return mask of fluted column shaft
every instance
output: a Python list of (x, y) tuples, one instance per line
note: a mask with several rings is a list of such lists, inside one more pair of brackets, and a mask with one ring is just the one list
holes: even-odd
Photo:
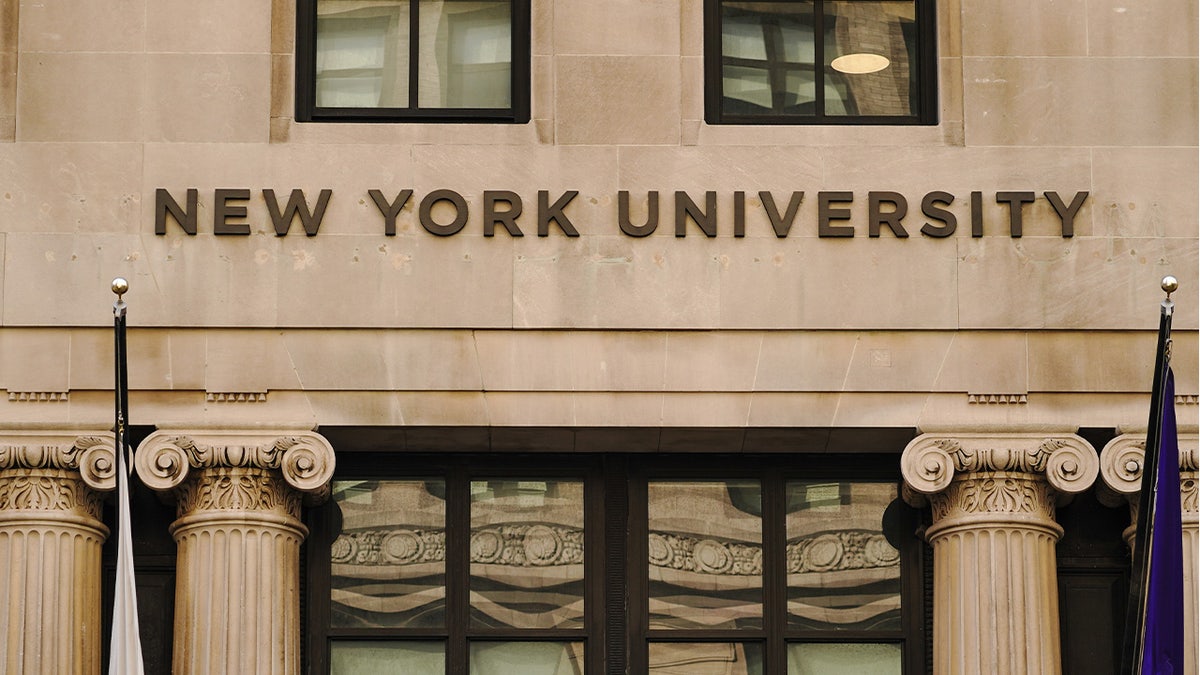
[(1055, 546), (1063, 531), (1055, 521), (1055, 507), (1069, 495), (1087, 489), (1099, 469), (1095, 452), (1078, 436), (956, 434), (952, 436), (926, 434), (912, 441), (901, 461), (910, 503), (931, 506), (933, 523), (925, 533), (934, 550), (934, 673), (940, 675), (1060, 673), (1061, 667)]
[(81, 436), (47, 433), (0, 431), (0, 671), (10, 673), (99, 674), (101, 655), (101, 547), (109, 532), (101, 521), (102, 492), (115, 488), (114, 443), (110, 433)]
[(322, 498), (333, 470), (333, 451), (324, 439), (310, 431), (285, 435), (247, 432), (218, 434), (199, 432), (171, 434), (158, 431), (140, 446), (137, 464), (140, 477), (153, 488), (171, 492), (177, 501), (177, 519), (170, 528), (178, 546), (173, 665), (175, 675), (222, 673), (291, 675), (300, 671), (299, 587), (299, 547), (307, 532), (300, 520), (301, 497)]
[[(1197, 618), (1198, 569), (1197, 549), (1200, 545), (1200, 504), (1198, 498), (1198, 450), (1200, 446), (1200, 436), (1194, 433), (1179, 433), (1178, 439), (1179, 446), (1183, 552), (1184, 600), (1184, 674), (1197, 675), (1200, 658), (1198, 651), (1197, 634), (1200, 629)], [(1136, 533), (1137, 514), (1145, 452), (1145, 434), (1122, 434), (1108, 443), (1101, 454), (1101, 473), (1106, 491), (1101, 495), (1110, 507), (1127, 503), (1131, 514), (1131, 523), (1122, 534), (1127, 544), (1132, 549)]]

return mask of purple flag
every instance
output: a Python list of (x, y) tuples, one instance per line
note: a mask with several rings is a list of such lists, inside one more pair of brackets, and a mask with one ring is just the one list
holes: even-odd
[[(1184, 673), (1184, 646), (1182, 534), (1179, 466), (1179, 455), (1174, 407), (1174, 386), (1173, 375), (1168, 366), (1162, 400), (1162, 421), (1157, 466), (1144, 469), (1156, 471), (1153, 514), (1150, 531), (1149, 577), (1147, 588), (1141, 674), (1146, 675), (1171, 675)], [(1147, 447), (1147, 458), (1151, 449)]]

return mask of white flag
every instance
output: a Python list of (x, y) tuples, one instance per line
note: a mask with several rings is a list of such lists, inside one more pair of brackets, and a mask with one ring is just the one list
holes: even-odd
[[(113, 608), (109, 669), (110, 675), (144, 675), (144, 670), (139, 631), (130, 521), (129, 486), (125, 458), (125, 449), (119, 447), (117, 451), (118, 461), (118, 546), (115, 589)], [(123, 445), (123, 439), (119, 438), (118, 445)]]

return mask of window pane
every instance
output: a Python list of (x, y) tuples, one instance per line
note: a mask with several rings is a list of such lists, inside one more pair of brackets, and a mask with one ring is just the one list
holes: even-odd
[[(757, 114), (811, 112), (812, 92), (812, 67), (815, 51), (812, 23), (813, 3), (726, 2), (721, 5), (722, 97), (722, 111), (732, 114)], [(797, 89), (796, 75), (802, 70), (808, 82), (806, 94)], [(796, 107), (808, 103), (810, 110), (798, 111)]]
[(375, 107), (406, 107), (408, 103), (408, 70), (409, 28), (408, 3), (403, 0), (389, 0), (366, 3), (356, 0), (317, 0), (316, 105), (322, 107), (370, 108)]
[[(914, 81), (916, 58), (915, 4), (911, 1), (833, 0), (825, 3), (825, 22), (826, 36), (824, 62), (826, 75), (831, 81), (844, 85), (842, 110), (830, 106), (825, 113), (832, 115), (844, 114), (898, 116), (913, 115), (915, 90)], [(834, 60), (852, 55), (856, 59), (844, 64)]]
[(575, 628), (583, 625), (584, 534), (583, 529), (583, 483), (579, 481), (546, 481), (491, 480), (471, 482), (470, 598), (472, 626), (479, 627), (546, 628)]
[(900, 644), (824, 643), (788, 644), (788, 675), (859, 675), (863, 673), (874, 675), (902, 675), (902, 650)]
[(331, 549), (331, 622), (333, 627), (439, 627), (445, 625), (445, 522), (444, 481), (335, 481), (333, 485), (334, 498), (342, 514), (343, 527)]
[(649, 671), (655, 675), (763, 675), (763, 646), (759, 643), (650, 643), (649, 648)]
[(512, 12), (511, 3), (506, 1), (422, 0), (419, 4), (419, 43), (418, 100), (421, 108), (505, 108), (511, 106), (511, 32)]
[(900, 630), (900, 554), (886, 540), (882, 531), (882, 520), (885, 509), (897, 495), (896, 485), (888, 483), (793, 482), (787, 484), (787, 567), (789, 628), (809, 629)]
[(582, 675), (584, 671), (584, 653), (583, 642), (471, 642), (469, 655), (471, 675)]
[(741, 114), (771, 112), (773, 96), (768, 71), (762, 68), (738, 66), (726, 66), (723, 71), (724, 108), (726, 112)]
[(748, 481), (653, 482), (648, 485), (649, 541), (649, 616), (651, 628), (762, 628), (762, 558), (761, 493), (758, 481)]
[(424, 675), (440, 675), (445, 672), (445, 648), (443, 642), (429, 641), (334, 641), (331, 646), (330, 675), (391, 675), (397, 673), (420, 673)]

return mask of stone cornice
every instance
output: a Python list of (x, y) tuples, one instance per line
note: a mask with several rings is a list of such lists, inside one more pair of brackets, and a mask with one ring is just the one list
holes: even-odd
[(0, 429), (0, 471), (15, 469), (51, 469), (74, 472), (78, 471), (82, 480), (91, 489), (102, 492), (113, 491), (116, 487), (116, 469), (115, 438), (111, 432), (101, 431), (77, 433), (66, 433), (25, 429)]
[(135, 466), (142, 481), (154, 490), (165, 492), (178, 488), (187, 478), (191, 469), (236, 468), (278, 470), (286, 484), (314, 500), (324, 499), (336, 464), (333, 448), (324, 437), (314, 432), (297, 430), (275, 431), (257, 429), (249, 430), (157, 430), (141, 443), (135, 456)]
[(1062, 433), (978, 433), (925, 433), (908, 444), (901, 458), (901, 468), (906, 487), (905, 494), (907, 500), (919, 504), (924, 502), (924, 496), (941, 493), (949, 487), (957, 475), (1003, 472), (1042, 475), (1062, 500), (1087, 489), (1093, 484), (1099, 471), (1099, 460), (1092, 446), (1077, 435)]

